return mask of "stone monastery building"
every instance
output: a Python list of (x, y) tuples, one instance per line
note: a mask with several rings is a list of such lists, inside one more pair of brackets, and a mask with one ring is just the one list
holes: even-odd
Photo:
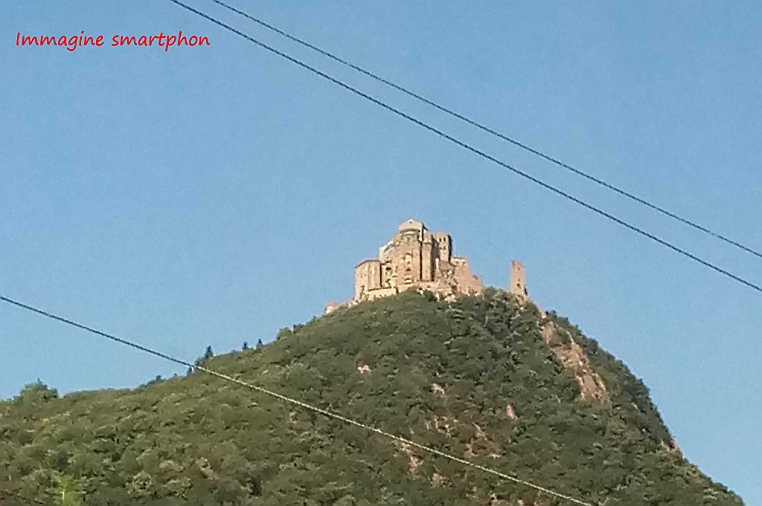
[[(377, 259), (364, 260), (355, 267), (354, 278), (354, 298), (346, 304), (331, 303), (326, 308), (326, 314), (343, 305), (353, 305), (363, 301), (394, 295), (409, 289), (428, 290), (443, 298), (451, 298), (464, 295), (475, 295), (483, 292), (483, 284), (481, 278), (472, 274), (466, 258), (452, 255), (452, 240), (449, 234), (442, 232), (430, 232), (421, 221), (410, 219), (401, 224), (398, 231), (389, 242), (380, 248)], [(520, 296), (527, 296), (523, 263), (513, 261), (511, 268), (510, 292)]]

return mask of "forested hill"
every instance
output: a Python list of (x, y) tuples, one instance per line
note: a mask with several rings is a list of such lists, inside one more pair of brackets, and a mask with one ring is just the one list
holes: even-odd
[[(357, 305), (279, 333), (277, 340), (263, 347), (208, 359), (203, 365), (497, 470), (592, 503), (608, 505), (742, 505), (742, 501), (684, 459), (650, 399), (646, 387), (619, 362), (565, 320), (518, 301), (502, 291), (487, 290), (486, 295), (445, 302), (426, 295), (411, 293)], [(41, 384), (28, 386), (16, 398), (0, 403), (0, 503), (4, 506), (43, 504), (130, 505), (364, 505), (537, 505), (572, 504), (398, 443), (197, 371), (185, 377), (153, 382), (134, 390), (79, 393), (61, 397)]]

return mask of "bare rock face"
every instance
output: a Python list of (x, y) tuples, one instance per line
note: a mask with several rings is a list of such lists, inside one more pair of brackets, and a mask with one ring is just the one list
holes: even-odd
[(683, 456), (681, 450), (679, 446), (673, 438), (667, 442), (662, 440), (661, 445), (662, 449), (667, 453), (675, 454), (679, 456)]
[(407, 443), (397, 443), (399, 450), (407, 457), (408, 465), (408, 473), (415, 475), (422, 464), (423, 463), (423, 459), (415, 454), (411, 446)]
[(589, 359), (580, 346), (573, 339), (570, 335), (560, 335), (559, 330), (552, 322), (546, 320), (542, 325), (541, 329), (542, 337), (552, 350), (563, 365), (574, 373), (580, 389), (580, 395), (582, 399), (592, 399), (607, 402), (609, 398), (605, 384), (599, 374), (594, 371)]
[(443, 396), (445, 395), (445, 391), (443, 387), (440, 385), (436, 383), (432, 383), (431, 387), (431, 391), (435, 394)]

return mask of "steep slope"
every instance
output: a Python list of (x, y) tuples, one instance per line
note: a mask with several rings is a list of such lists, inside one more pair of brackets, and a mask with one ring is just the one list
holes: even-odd
[[(681, 457), (641, 381), (565, 320), (518, 301), (502, 291), (488, 290), (484, 296), (464, 298), (452, 303), (413, 293), (361, 304), (279, 333), (277, 341), (260, 349), (212, 358), (203, 365), (484, 465), (594, 503), (613, 505), (741, 505), (742, 501)], [(156, 382), (132, 391), (106, 391), (58, 396), (40, 385), (26, 388), (17, 398), (0, 404), (0, 500), (4, 506), (51, 504), (64, 488), (76, 504), (78, 486), (87, 505), (433, 505), (570, 504), (389, 440), (198, 372), (185, 377)]]

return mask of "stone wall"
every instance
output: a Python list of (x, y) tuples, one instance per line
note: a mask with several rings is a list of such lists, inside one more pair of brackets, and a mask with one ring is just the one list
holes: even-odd
[(450, 235), (443, 232), (431, 233), (422, 222), (415, 220), (407, 220), (400, 225), (398, 233), (393, 236), (390, 242), (380, 248), (378, 258), (361, 262), (355, 269), (355, 295), (353, 301), (371, 300), (380, 296), (386, 296), (409, 289), (428, 289), (444, 295), (471, 294), (480, 293), (483, 288), (481, 279), (472, 274), (465, 258), (452, 256), (452, 241)]
[[(409, 289), (428, 290), (443, 298), (449, 298), (465, 295), (477, 295), (483, 291), (483, 280), (472, 273), (466, 258), (452, 255), (452, 237), (444, 232), (431, 233), (422, 222), (410, 219), (400, 225), (398, 231), (389, 242), (379, 248), (378, 258), (361, 261), (355, 268), (354, 277), (354, 298), (344, 305), (353, 305), (366, 300), (371, 300), (396, 294)], [(523, 297), (527, 296), (524, 267), (521, 262), (513, 261), (511, 265), (510, 286), (509, 290), (512, 294)], [(326, 308), (326, 313), (333, 311), (343, 305), (332, 302)]]

